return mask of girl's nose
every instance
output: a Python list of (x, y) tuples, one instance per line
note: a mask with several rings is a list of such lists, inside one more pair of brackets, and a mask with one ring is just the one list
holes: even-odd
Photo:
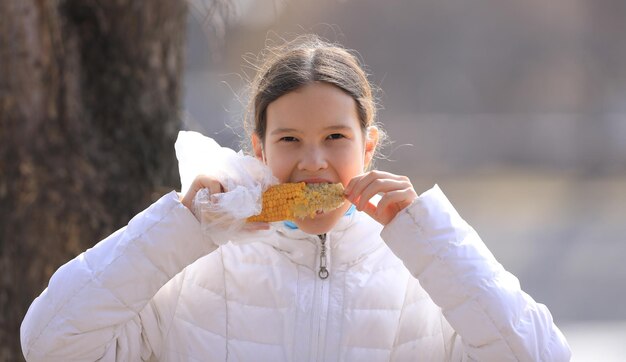
[(327, 168), (327, 162), (325, 154), (323, 150), (318, 147), (312, 146), (314, 147), (308, 147), (302, 150), (302, 154), (300, 156), (300, 160), (297, 167), (301, 170), (311, 171), (315, 171)]

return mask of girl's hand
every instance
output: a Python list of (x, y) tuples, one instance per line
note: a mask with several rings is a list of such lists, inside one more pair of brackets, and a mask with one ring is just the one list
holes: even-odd
[(216, 180), (208, 176), (200, 175), (195, 178), (190, 187), (188, 191), (184, 196), (181, 201), (183, 205), (193, 212), (192, 203), (198, 191), (204, 188), (208, 189), (211, 194), (221, 193), (225, 192), (224, 187)]
[[(204, 175), (199, 175), (193, 181), (188, 191), (181, 200), (182, 204), (188, 208), (193, 214), (194, 212), (192, 205), (194, 199), (199, 190), (206, 188), (208, 189), (210, 194), (224, 193), (225, 189), (221, 183), (215, 179)], [(249, 223), (245, 223), (242, 230), (252, 232), (252, 231), (267, 230), (269, 229), (269, 224), (262, 222), (251, 222)], [(197, 219), (201, 216), (196, 215)]]
[[(355, 205), (357, 210), (365, 212), (377, 221), (383, 225), (387, 224), (395, 217), (398, 212), (411, 204), (418, 196), (407, 176), (402, 176), (380, 171), (371, 171), (355, 177), (350, 181), (346, 187), (345, 192), (347, 199)], [(382, 197), (377, 206), (368, 201), (377, 194), (382, 194)]]

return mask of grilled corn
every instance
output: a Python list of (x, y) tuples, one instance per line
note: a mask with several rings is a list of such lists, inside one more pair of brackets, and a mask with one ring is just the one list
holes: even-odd
[(323, 183), (317, 184), (308, 184), (302, 182), (298, 183), (288, 183), (276, 185), (269, 188), (262, 194), (262, 209), (261, 214), (248, 218), (248, 222), (272, 222), (286, 220), (302, 219), (306, 217), (313, 217), (319, 212), (325, 212), (334, 210), (343, 204), (344, 200), (343, 192), (344, 190), (342, 183), (330, 184)]

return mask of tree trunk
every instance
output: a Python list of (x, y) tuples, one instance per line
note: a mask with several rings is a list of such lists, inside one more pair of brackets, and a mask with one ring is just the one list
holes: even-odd
[(173, 146), (180, 123), (178, 115), (181, 91), (180, 80), (187, 5), (181, 0), (136, 1), (126, 0), (1, 0), (0, 5), (0, 158), (0, 360), (21, 360), (19, 326), (30, 303), (45, 288), (52, 273), (61, 265), (126, 223), (131, 217), (161, 194), (178, 186)]

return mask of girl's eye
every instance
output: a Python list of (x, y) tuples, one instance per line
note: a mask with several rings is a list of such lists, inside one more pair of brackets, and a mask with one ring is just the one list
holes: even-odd
[(289, 142), (293, 142), (297, 141), (297, 138), (290, 136), (287, 136), (280, 138), (280, 141)]
[(338, 133), (333, 133), (335, 134), (330, 134), (328, 137), (328, 139), (334, 140), (337, 139), (345, 138), (346, 137), (342, 134)]

